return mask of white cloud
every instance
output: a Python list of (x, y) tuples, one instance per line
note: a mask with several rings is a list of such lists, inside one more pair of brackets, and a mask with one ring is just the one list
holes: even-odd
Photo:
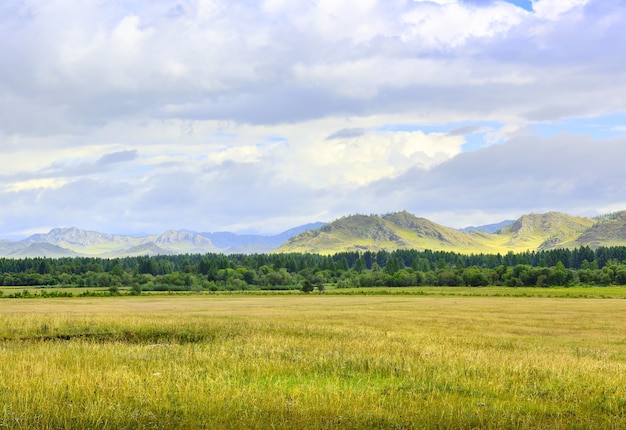
[(560, 15), (576, 10), (587, 4), (591, 0), (535, 0), (533, 3), (533, 9), (538, 17), (553, 20), (558, 19)]
[(43, 179), (32, 179), (24, 181), (13, 182), (5, 185), (4, 190), (10, 192), (17, 192), (27, 190), (35, 189), (54, 188), (58, 188), (68, 183), (68, 181), (64, 179), (56, 178), (47, 178)]
[(296, 155), (301, 158), (298, 166), (309, 164), (307, 180), (326, 188), (340, 183), (345, 186), (364, 185), (376, 180), (387, 177), (394, 177), (402, 173), (407, 169), (416, 166), (427, 168), (447, 160), (460, 152), (464, 140), (462, 136), (448, 136), (439, 133), (427, 135), (419, 132), (371, 132), (358, 137), (326, 140), (313, 143), (302, 150), (297, 150)]
[(490, 223), (495, 215), (504, 219), (514, 213), (540, 212), (558, 210), (566, 212), (599, 214), (607, 207), (626, 207), (626, 174), (621, 166), (621, 155), (625, 143), (624, 139), (599, 141), (564, 134), (547, 140), (527, 137), (520, 137), (503, 144), (491, 146), (475, 152), (462, 154), (429, 170), (413, 169), (398, 178), (381, 180), (359, 194), (365, 196), (362, 202), (364, 211), (377, 205), (399, 209), (403, 208), (426, 215), (435, 214), (457, 220), (453, 225), (461, 227), (482, 221), (478, 218), (470, 218), (483, 213), (491, 214)]
[(403, 36), (406, 40), (415, 39), (422, 45), (426, 47), (445, 48), (452, 48), (462, 45), (470, 38), (480, 38), (491, 37), (505, 32), (523, 21), (526, 12), (507, 3), (501, 2), (493, 3), (486, 7), (472, 7), (453, 0), (437, 1), (438, 2), (426, 1), (418, 2), (418, 7), (403, 15), (402, 20), (410, 26), (408, 30)]
[[(617, 55), (614, 47), (626, 44), (626, 14), (623, 0), (537, 0), (532, 13), (503, 1), (324, 0), (320, 2), (195, 0), (139, 2), (92, 2), (24, 0), (0, 3), (0, 53), (11, 65), (0, 69), (0, 200), (6, 213), (0, 216), (0, 230), (31, 231), (33, 225), (73, 224), (102, 230), (119, 226), (160, 230), (177, 226), (205, 230), (232, 226), (261, 228), (266, 218), (273, 229), (319, 216), (337, 216), (357, 211), (376, 212), (408, 208), (420, 213), (484, 216), (492, 210), (504, 215), (552, 204), (561, 208), (613, 207), (621, 187), (597, 178), (600, 163), (573, 175), (571, 166), (583, 166), (595, 157), (582, 149), (597, 146), (596, 141), (580, 141), (560, 147), (565, 157), (543, 151), (558, 146), (555, 142), (516, 141), (534, 131), (533, 124), (626, 112), (626, 57)], [(470, 124), (481, 125), (471, 136), (473, 148), (514, 140), (474, 154), (462, 154), (464, 135), (445, 132)], [(604, 143), (613, 159), (619, 159), (613, 143)], [(506, 157), (530, 165), (521, 170)], [(621, 123), (606, 126), (616, 133), (624, 127)], [(560, 172), (551, 177), (535, 166)], [(571, 167), (559, 170), (564, 159)]]

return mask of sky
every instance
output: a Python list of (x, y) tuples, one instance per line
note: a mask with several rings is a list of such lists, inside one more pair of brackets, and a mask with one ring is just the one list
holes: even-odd
[(489, 224), (535, 212), (559, 211), (586, 217), (626, 209), (626, 47), (626, 0), (257, 0), (92, 0), (0, 0), (0, 204), (0, 238), (12, 239), (69, 226), (109, 233), (131, 234), (158, 233), (171, 229), (271, 234), (310, 222), (331, 220), (353, 214), (381, 214), (404, 210), (450, 227)]

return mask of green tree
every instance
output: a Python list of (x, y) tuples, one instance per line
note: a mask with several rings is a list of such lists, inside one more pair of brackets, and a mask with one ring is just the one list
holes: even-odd
[(365, 262), (362, 258), (358, 258), (357, 260), (356, 258), (353, 268), (353, 270), (358, 273), (362, 273), (366, 268)]
[(400, 270), (400, 266), (398, 258), (392, 257), (387, 260), (387, 262), (385, 266), (384, 272), (389, 275), (393, 275), (394, 274)]
[(314, 284), (308, 279), (305, 279), (303, 282), (301, 289), (304, 293), (311, 293), (315, 288)]

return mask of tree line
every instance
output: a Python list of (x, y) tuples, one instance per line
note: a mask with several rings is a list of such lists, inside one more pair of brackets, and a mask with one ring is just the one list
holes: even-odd
[(310, 291), (331, 284), (338, 287), (409, 286), (431, 285), (436, 286), (487, 286), (491, 285), (548, 287), (553, 286), (626, 284), (626, 247), (603, 247), (595, 249), (581, 247), (573, 249), (561, 249), (501, 254), (464, 254), (443, 251), (415, 250), (344, 252), (328, 255), (301, 253), (273, 254), (197, 254), (130, 257), (108, 259), (85, 257), (0, 259), (0, 286), (48, 286), (105, 287), (115, 291), (119, 287), (129, 287), (136, 293), (146, 290), (166, 291), (183, 290), (202, 290), (299, 289)]

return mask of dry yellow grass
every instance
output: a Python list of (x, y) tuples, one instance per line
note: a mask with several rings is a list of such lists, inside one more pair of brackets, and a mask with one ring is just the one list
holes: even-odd
[(481, 297), (320, 296), (218, 297), (127, 297), (68, 299), (2, 300), (0, 313), (0, 427), (9, 428), (618, 428), (626, 428), (626, 300)]

